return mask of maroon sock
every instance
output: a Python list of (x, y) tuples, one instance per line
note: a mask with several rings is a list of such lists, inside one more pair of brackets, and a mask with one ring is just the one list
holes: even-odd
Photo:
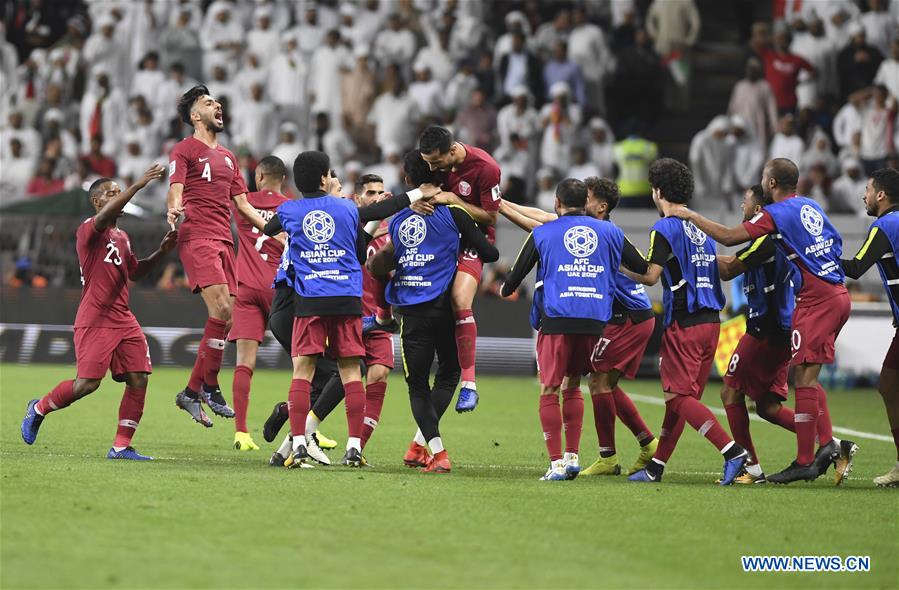
[(292, 436), (304, 436), (307, 416), (310, 408), (310, 402), (311, 382), (303, 379), (292, 379), (288, 399), (288, 409), (289, 413), (290, 429)]
[(194, 392), (198, 392), (202, 386), (203, 383), (206, 352), (206, 339), (204, 335), (199, 344), (196, 356), (187, 387)]
[(616, 454), (615, 440), (616, 401), (613, 392), (600, 392), (591, 395), (594, 415), (594, 419), (599, 445), (600, 457), (608, 457)]
[(367, 384), (365, 391), (365, 405), (361, 441), (361, 445), (363, 449), (372, 435), (375, 428), (377, 427), (384, 401), (387, 387), (387, 381)]
[(223, 354), (225, 346), (225, 338), (227, 322), (214, 318), (208, 318), (204, 331), (204, 335), (206, 342), (206, 355), (204, 363), (204, 375), (203, 382), (209, 386), (213, 386), (218, 385), (218, 374), (221, 367)]
[(816, 387), (796, 387), (795, 415), (794, 419), (797, 438), (797, 461), (801, 464), (806, 465), (811, 464), (814, 458), (816, 433), (818, 417), (818, 392)]
[(819, 445), (824, 446), (833, 440), (832, 431), (832, 424), (829, 412), (829, 408), (827, 402), (827, 393), (819, 383), (816, 388), (818, 395), (818, 417), (816, 423), (816, 431)]
[(678, 395), (673, 401), (675, 411), (681, 416), (696, 430), (710, 441), (719, 451), (723, 451), (728, 444), (733, 442), (731, 438), (723, 428), (709, 409), (698, 400), (692, 397), (684, 395)]
[(897, 461), (899, 461), (899, 427), (898, 427), (891, 430), (894, 441), (897, 451)]
[(777, 413), (772, 418), (771, 422), (791, 432), (795, 432), (795, 426), (794, 411), (782, 404)]
[(146, 388), (140, 389), (126, 386), (120, 404), (118, 416), (119, 420), (113, 447), (126, 447), (131, 446), (132, 438), (137, 428), (142, 417), (146, 393)]
[(642, 447), (647, 444), (655, 437), (646, 424), (632, 400), (621, 388), (616, 386), (612, 392), (617, 416), (622, 422), (633, 434)]
[(577, 388), (562, 390), (562, 404), (561, 408), (566, 444), (565, 452), (578, 453), (583, 424), (584, 408), (584, 399), (581, 390)]
[(745, 449), (750, 453), (752, 462), (757, 464), (759, 460), (755, 450), (750, 432), (750, 424), (748, 411), (744, 402), (741, 401), (733, 404), (725, 404), (725, 410), (729, 426), (735, 442)]
[(56, 410), (62, 409), (70, 405), (74, 400), (74, 393), (73, 388), (74, 380), (67, 380), (58, 384), (36, 404), (36, 409), (40, 414), (45, 415)]
[(353, 381), (344, 384), (345, 398), (345, 407), (347, 419), (348, 431), (348, 437), (355, 438), (361, 438), (365, 408), (365, 390), (361, 381)]
[(654, 458), (663, 463), (667, 463), (671, 456), (683, 431), (685, 424), (685, 420), (677, 414), (672, 407), (670, 402), (666, 402), (665, 406), (666, 408), (660, 433), (659, 442)]
[(457, 311), (455, 315), (455, 337), (457, 346), (459, 363), (461, 370), (461, 381), (474, 382), (475, 378), (476, 343), (477, 333), (477, 326), (471, 309)]
[(562, 458), (562, 427), (563, 423), (561, 413), (558, 395), (553, 394), (551, 395), (541, 395), (539, 405), (539, 415), (545, 441), (550, 460), (554, 461)]
[(238, 365), (234, 370), (232, 387), (233, 399), (233, 407), (235, 415), (235, 430), (238, 432), (248, 432), (247, 425), (247, 416), (249, 400), (251, 381), (253, 374), (253, 370), (244, 365)]

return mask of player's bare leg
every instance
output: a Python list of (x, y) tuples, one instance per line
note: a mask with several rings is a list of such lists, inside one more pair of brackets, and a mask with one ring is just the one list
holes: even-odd
[(451, 296), (452, 305), (455, 316), (455, 335), (460, 366), (462, 370), (459, 395), (456, 406), (456, 412), (466, 412), (474, 410), (477, 405), (478, 399), (475, 382), (476, 378), (475, 368), (477, 328), (471, 307), (478, 288), (478, 282), (472, 275), (465, 272), (457, 272), (452, 285)]
[(118, 414), (118, 425), (113, 445), (107, 455), (107, 459), (138, 460), (152, 460), (152, 457), (142, 455), (135, 450), (131, 443), (134, 434), (140, 422), (143, 412), (148, 382), (148, 374), (141, 372), (130, 372), (125, 374), (124, 379), (126, 385), (122, 399), (120, 403)]
[(878, 388), (884, 402), (888, 419), (897, 451), (897, 462), (893, 469), (885, 474), (874, 479), (874, 483), (879, 486), (899, 486), (899, 371), (883, 366), (880, 376)]
[(234, 448), (238, 450), (260, 450), (249, 434), (247, 426), (247, 416), (252, 376), (255, 369), (259, 342), (249, 339), (237, 339), (236, 344), (236, 364), (233, 377), (232, 391), (235, 420), (235, 427)]

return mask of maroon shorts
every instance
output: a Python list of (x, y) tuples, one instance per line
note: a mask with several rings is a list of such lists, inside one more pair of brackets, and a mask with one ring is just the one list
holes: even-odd
[(889, 369), (899, 371), (899, 329), (897, 329), (883, 362), (883, 367)]
[(540, 330), (537, 337), (537, 364), (541, 384), (548, 386), (560, 386), (565, 376), (581, 376), (591, 371), (591, 358), (599, 336), (591, 334), (545, 334)]
[(592, 356), (592, 371), (600, 373), (605, 373), (615, 370), (619, 371), (624, 378), (633, 379), (636, 375), (641, 363), (643, 355), (654, 330), (655, 319), (649, 319), (634, 325), (629, 317), (624, 324), (607, 324), (602, 337), (598, 340)]
[(791, 365), (810, 364), (829, 364), (835, 361), (835, 341), (849, 317), (851, 303), (849, 293), (845, 291), (825, 302), (811, 307), (796, 307), (793, 314), (792, 321), (791, 348), (792, 352)]
[(228, 341), (245, 340), (253, 340), (260, 343), (263, 341), (274, 294), (274, 289), (261, 290), (242, 285), (238, 288), (238, 295), (236, 299), (232, 314), (232, 326), (228, 335)]
[(703, 392), (711, 371), (720, 332), (720, 324), (714, 323), (701, 324), (682, 328), (675, 320), (663, 333), (660, 351), (660, 372), (663, 391), (700, 398)]
[(360, 357), (365, 356), (365, 348), (362, 341), (361, 316), (345, 315), (327, 316), (295, 317), (293, 325), (291, 357), (304, 356), (313, 356), (323, 354), (327, 351), (335, 358)]
[(758, 403), (769, 391), (786, 400), (788, 396), (787, 376), (790, 362), (790, 348), (788, 342), (781, 346), (774, 345), (767, 339), (757, 338), (747, 333), (742, 336), (729, 362), (727, 371), (723, 379), (725, 385), (743, 393)]
[(464, 249), (458, 257), (457, 272), (463, 272), (470, 275), (475, 278), (476, 281), (480, 282), (483, 270), (483, 263), (478, 254), (474, 249)]
[(365, 354), (364, 361), (367, 368), (376, 364), (383, 365), (391, 369), (394, 368), (394, 348), (392, 334), (384, 331), (374, 331), (363, 337), (363, 342), (365, 349)]
[(74, 329), (74, 339), (78, 378), (101, 379), (106, 375), (107, 370), (111, 370), (114, 379), (128, 373), (152, 373), (152, 366), (147, 341), (139, 325), (135, 324), (124, 328), (84, 327)]
[(194, 239), (178, 243), (178, 251), (186, 277), (193, 292), (196, 293), (208, 286), (222, 284), (227, 285), (230, 295), (235, 297), (238, 293), (237, 286), (237, 275), (236, 271), (233, 245), (220, 240), (208, 239)]

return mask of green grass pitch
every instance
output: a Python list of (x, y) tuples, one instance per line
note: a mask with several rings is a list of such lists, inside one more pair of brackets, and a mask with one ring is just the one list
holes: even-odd
[[(560, 483), (538, 482), (547, 463), (537, 415), (537, 385), (532, 378), (480, 378), (481, 404), (473, 414), (448, 414), (441, 430), (455, 468), (449, 476), (429, 476), (403, 467), (400, 459), (414, 430), (403, 380), (392, 376), (381, 423), (365, 454), (377, 468), (359, 471), (338, 467), (291, 471), (266, 466), (272, 447), (250, 453), (232, 451), (233, 422), (215, 417), (215, 428), (205, 430), (175, 408), (172, 398), (188, 376), (187, 370), (160, 369), (151, 377), (147, 406), (134, 446), (158, 459), (152, 463), (111, 462), (104, 459), (114, 433), (121, 386), (108, 379), (94, 395), (48, 417), (33, 448), (20, 441), (19, 426), (27, 399), (39, 397), (73, 372), (65, 366), (0, 366), (2, 494), (0, 501), (0, 584), (4, 588), (175, 588), (337, 588), (618, 587), (641, 588), (897, 588), (899, 578), (899, 490), (874, 488), (871, 479), (893, 467), (896, 452), (891, 442), (856, 437), (861, 448), (851, 480), (834, 489), (830, 473), (812, 484), (723, 488), (713, 485), (723, 462), (713, 448), (691, 429), (686, 430), (661, 485), (628, 484), (624, 477), (586, 478)], [(872, 569), (867, 573), (743, 573), (740, 555), (869, 555)], [(829, 400), (835, 425), (869, 433), (889, 434), (882, 402), (874, 390), (830, 391)], [(254, 377), (249, 420), (256, 441), (263, 444), (260, 427), (275, 401), (286, 396), (288, 373), (261, 369)], [(791, 435), (767, 424), (752, 422), (759, 454), (768, 472), (787, 466), (796, 445)], [(597, 446), (588, 400), (581, 456), (583, 466), (594, 460)], [(627, 429), (617, 424), (619, 454), (626, 469), (638, 450)], [(345, 421), (342, 405), (321, 430), (345, 443)], [(663, 406), (638, 400), (646, 422), (658, 432)], [(625, 383), (625, 390), (661, 399), (657, 382)], [(717, 383), (705, 395), (708, 405), (720, 409)], [(220, 377), (229, 398), (231, 370), (224, 370)]]

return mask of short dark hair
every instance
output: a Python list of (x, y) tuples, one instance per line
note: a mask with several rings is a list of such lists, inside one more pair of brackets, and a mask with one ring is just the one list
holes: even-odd
[(649, 168), (648, 175), (650, 186), (654, 189), (659, 189), (664, 199), (672, 203), (685, 204), (689, 202), (692, 197), (694, 186), (694, 181), (692, 173), (686, 165), (679, 161), (669, 158), (661, 158), (652, 163)]
[(424, 154), (430, 154), (436, 151), (440, 154), (444, 154), (448, 152), (453, 145), (454, 139), (452, 132), (443, 126), (431, 125), (424, 130), (420, 136), (419, 141), (419, 151)]
[(899, 171), (891, 168), (882, 168), (874, 171), (871, 175), (872, 184), (876, 192), (884, 191), (890, 203), (896, 204), (899, 203)]
[(101, 189), (106, 183), (113, 182), (113, 179), (108, 177), (103, 177), (94, 181), (90, 186), (88, 191), (88, 195), (89, 201), (96, 197), (98, 197), (105, 191)]
[(607, 209), (609, 213), (617, 206), (620, 198), (619, 188), (615, 182), (607, 178), (601, 178), (592, 176), (586, 178), (584, 182), (588, 190), (588, 195), (591, 191), (595, 197), (607, 203)]
[(327, 175), (330, 170), (330, 160), (328, 155), (319, 151), (306, 151), (299, 154), (296, 158), (293, 167), (294, 182), (298, 190), (303, 193), (310, 193), (319, 191), (321, 186), (321, 178)]
[(556, 188), (556, 196), (562, 206), (569, 208), (584, 208), (587, 198), (587, 186), (583, 181), (572, 178), (567, 178), (559, 183)]
[(358, 193), (363, 189), (366, 184), (373, 183), (382, 183), (384, 182), (382, 177), (376, 174), (372, 174), (363, 174), (357, 179), (355, 188), (357, 193)]
[(413, 186), (418, 186), (424, 183), (430, 183), (434, 182), (435, 176), (433, 171), (431, 171), (428, 165), (424, 160), (419, 150), (414, 149), (406, 152), (403, 158), (403, 167), (405, 174), (409, 179)]
[(765, 198), (763, 189), (760, 184), (754, 184), (746, 190), (751, 191), (753, 200), (760, 206), (764, 206), (772, 202)]
[(207, 87), (201, 84), (193, 87), (181, 96), (178, 103), (177, 111), (182, 121), (186, 124), (191, 125), (192, 123), (190, 118), (191, 110), (198, 99), (205, 95), (209, 95), (209, 91)]
[(265, 176), (279, 177), (287, 177), (287, 170), (283, 161), (277, 156), (270, 155), (263, 158), (258, 162), (257, 167)]
[(799, 170), (795, 163), (788, 159), (784, 158), (776, 158), (769, 161), (766, 166), (769, 177), (775, 180), (779, 186), (789, 189), (795, 189), (798, 184), (799, 178)]

